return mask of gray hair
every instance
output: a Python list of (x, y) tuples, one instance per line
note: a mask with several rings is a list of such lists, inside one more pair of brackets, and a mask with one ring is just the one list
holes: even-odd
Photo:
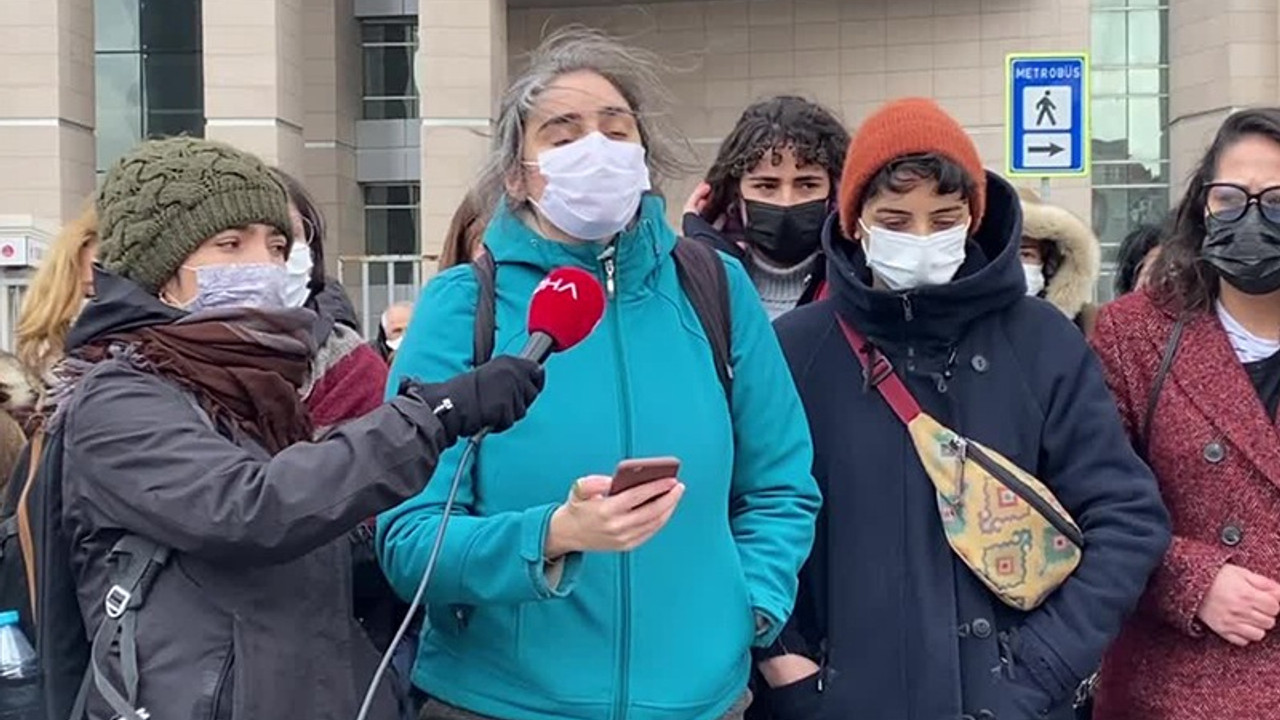
[(589, 71), (599, 74), (611, 83), (627, 101), (635, 115), (654, 185), (659, 188), (663, 181), (682, 176), (693, 168), (691, 147), (674, 125), (667, 110), (673, 104), (659, 74), (667, 67), (658, 55), (648, 50), (626, 45), (602, 31), (579, 25), (570, 25), (551, 34), (531, 53), (528, 67), (509, 87), (502, 99), (493, 135), (492, 151), (476, 185), (475, 192), (486, 215), (506, 196), (506, 178), (522, 167), (525, 122), (542, 92), (560, 76), (577, 71)]

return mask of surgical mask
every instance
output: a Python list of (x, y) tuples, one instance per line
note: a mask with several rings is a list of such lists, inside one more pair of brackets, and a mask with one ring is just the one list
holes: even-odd
[(875, 276), (881, 279), (891, 290), (898, 291), (947, 284), (953, 277), (965, 260), (965, 245), (968, 233), (968, 223), (925, 236), (868, 226), (859, 220), (866, 237), (863, 242), (868, 264)]
[(1042, 264), (1022, 263), (1022, 267), (1026, 281), (1027, 289), (1027, 295), (1033, 297), (1038, 296), (1044, 291), (1046, 284)]
[(178, 308), (193, 313), (209, 309), (239, 307), (271, 310), (285, 308), (284, 293), (287, 276), (285, 266), (273, 263), (257, 263), (253, 264), (225, 264), (194, 267), (182, 266), (196, 274), (196, 295), (185, 304), (175, 302), (161, 295), (161, 299)]
[(312, 278), (313, 262), (309, 246), (295, 242), (291, 250), (286, 266), (286, 277), (284, 289), (284, 302), (287, 307), (302, 307), (310, 296), (310, 282)]
[(403, 335), (402, 335), (392, 339), (387, 339), (385, 342), (386, 346), (393, 352), (397, 351), (401, 345), (403, 340)]
[(546, 219), (571, 237), (587, 241), (608, 241), (628, 226), (636, 216), (643, 194), (651, 188), (644, 147), (637, 143), (610, 140), (597, 131), (571, 143), (541, 152), (536, 165), (546, 182), (541, 199), (532, 202)]
[(1223, 222), (1211, 216), (1206, 218), (1206, 235), (1201, 248), (1201, 255), (1227, 283), (1244, 293), (1252, 295), (1268, 294), (1280, 289), (1280, 227), (1263, 216), (1257, 205), (1251, 205), (1241, 219), (1231, 222)]
[(821, 238), (821, 230), (828, 214), (828, 203), (826, 198), (790, 206), (785, 206), (750, 200), (744, 200), (744, 210), (746, 217), (746, 240), (769, 260), (783, 267), (792, 267), (816, 254)]

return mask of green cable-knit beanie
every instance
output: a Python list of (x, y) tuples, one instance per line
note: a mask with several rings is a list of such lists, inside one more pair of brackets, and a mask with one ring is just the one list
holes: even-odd
[(101, 262), (106, 270), (134, 281), (154, 294), (175, 275), (184, 261), (205, 241), (223, 231), (257, 222), (277, 227), (287, 238), (292, 234), (285, 189), (266, 165), (255, 156), (218, 142), (184, 137), (145, 141), (121, 158), (108, 173), (97, 196)]

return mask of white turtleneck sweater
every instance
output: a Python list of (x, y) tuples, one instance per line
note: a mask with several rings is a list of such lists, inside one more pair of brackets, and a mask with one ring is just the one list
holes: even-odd
[(771, 264), (756, 253), (750, 253), (747, 259), (746, 268), (759, 294), (770, 319), (773, 320), (796, 307), (806, 288), (808, 280), (812, 273), (815, 255), (791, 268), (779, 268)]

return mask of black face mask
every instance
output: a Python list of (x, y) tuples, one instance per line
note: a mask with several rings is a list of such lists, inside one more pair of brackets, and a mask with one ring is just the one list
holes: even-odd
[(1264, 217), (1255, 204), (1249, 207), (1242, 218), (1233, 222), (1223, 222), (1210, 216), (1206, 218), (1206, 236), (1202, 244), (1201, 255), (1227, 283), (1246, 294), (1261, 295), (1280, 290), (1280, 226)]
[(783, 206), (757, 201), (744, 200), (746, 215), (746, 240), (771, 261), (783, 267), (791, 267), (814, 255), (820, 245), (822, 228), (828, 214), (827, 208), (828, 202), (826, 198), (791, 206)]

